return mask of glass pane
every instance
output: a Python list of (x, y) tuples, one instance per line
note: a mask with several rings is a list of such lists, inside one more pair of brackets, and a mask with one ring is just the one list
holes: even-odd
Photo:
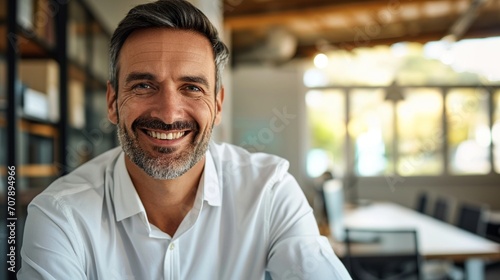
[(495, 171), (500, 174), (500, 90), (497, 90), (494, 94), (493, 98), (494, 102), (493, 106), (494, 110), (493, 121), (492, 133), (492, 137), (494, 148), (494, 161)]
[(437, 89), (422, 88), (424, 89), (410, 89), (405, 91), (405, 97), (404, 101), (398, 103), (398, 150), (399, 154), (398, 161), (398, 174), (405, 176), (424, 175), (436, 175), (441, 174), (443, 169), (442, 144), (442, 104), (443, 104), (441, 92)]
[(351, 102), (350, 121), (348, 125), (349, 132), (353, 140), (355, 152), (354, 166), (356, 174), (362, 176), (372, 176), (392, 173), (394, 166), (392, 147), (393, 137), (392, 119), (393, 109), (392, 103), (385, 101), (385, 92), (380, 89), (375, 89), (361, 90), (351, 90)]
[(491, 168), (489, 153), (489, 146), (491, 142), (491, 136), (488, 121), (488, 94), (484, 89), (478, 88), (467, 88), (465, 89), (454, 89), (449, 91), (446, 100), (447, 111), (448, 133), (450, 172), (453, 174), (485, 174), (490, 172)]
[(327, 170), (332, 172), (336, 175), (344, 174), (345, 168), (344, 146), (345, 140), (345, 95), (343, 91), (338, 90), (316, 91), (312, 90), (306, 94), (307, 114), (311, 136), (310, 143), (311, 150), (308, 155), (308, 162), (307, 167), (309, 176), (313, 177), (317, 177)]

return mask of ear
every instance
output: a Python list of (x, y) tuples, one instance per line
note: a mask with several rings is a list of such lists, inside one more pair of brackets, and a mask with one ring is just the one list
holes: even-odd
[(222, 106), (224, 98), (224, 93), (225, 91), (223, 85), (217, 95), (215, 102), (216, 102), (216, 114), (214, 124), (216, 125), (220, 124), (222, 117)]
[(116, 125), (118, 122), (118, 112), (116, 99), (117, 97), (116, 93), (113, 87), (109, 81), (108, 80), (107, 85), (106, 98), (107, 100), (108, 118), (110, 122)]

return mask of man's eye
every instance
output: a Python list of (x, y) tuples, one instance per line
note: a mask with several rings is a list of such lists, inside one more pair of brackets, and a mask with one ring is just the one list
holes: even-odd
[(139, 83), (141, 84), (134, 85), (134, 87), (132, 88), (137, 89), (149, 89), (153, 88), (149, 85), (144, 83)]
[(192, 85), (188, 85), (184, 87), (184, 89), (189, 91), (196, 92), (202, 92), (202, 89), (196, 86)]

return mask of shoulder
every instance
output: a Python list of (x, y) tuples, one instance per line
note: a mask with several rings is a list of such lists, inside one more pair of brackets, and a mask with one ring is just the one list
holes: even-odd
[(273, 185), (288, 175), (289, 162), (286, 160), (278, 156), (265, 153), (251, 153), (240, 147), (226, 143), (216, 144), (211, 142), (210, 151), (215, 163), (216, 167), (220, 172), (220, 176), (223, 176), (225, 181), (231, 178), (240, 180), (244, 182), (255, 182), (260, 184), (265, 183), (265, 185)]
[(97, 199), (102, 199), (104, 192), (104, 188), (107, 175), (113, 171), (114, 164), (121, 152), (121, 148), (115, 148), (100, 155), (79, 167), (70, 173), (59, 178), (51, 184), (33, 200), (31, 204), (47, 205), (47, 203), (63, 203), (68, 204), (77, 201), (83, 203)]

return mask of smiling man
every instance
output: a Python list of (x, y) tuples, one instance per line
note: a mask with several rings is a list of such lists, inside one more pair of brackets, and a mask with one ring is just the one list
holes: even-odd
[(324, 236), (320, 236), (311, 210), (298, 184), (288, 172), (288, 162), (275, 156), (263, 154), (251, 154), (240, 148), (227, 144), (216, 144), (211, 141), (212, 128), (220, 123), (224, 91), (221, 82), (221, 74), (228, 57), (228, 50), (207, 18), (195, 7), (183, 0), (166, 0), (137, 6), (131, 10), (113, 34), (110, 47), (110, 78), (107, 91), (108, 118), (116, 125), (121, 146), (103, 154), (53, 183), (29, 205), (22, 251), (23, 264), (17, 278), (24, 279), (315, 279), (351, 279)]

